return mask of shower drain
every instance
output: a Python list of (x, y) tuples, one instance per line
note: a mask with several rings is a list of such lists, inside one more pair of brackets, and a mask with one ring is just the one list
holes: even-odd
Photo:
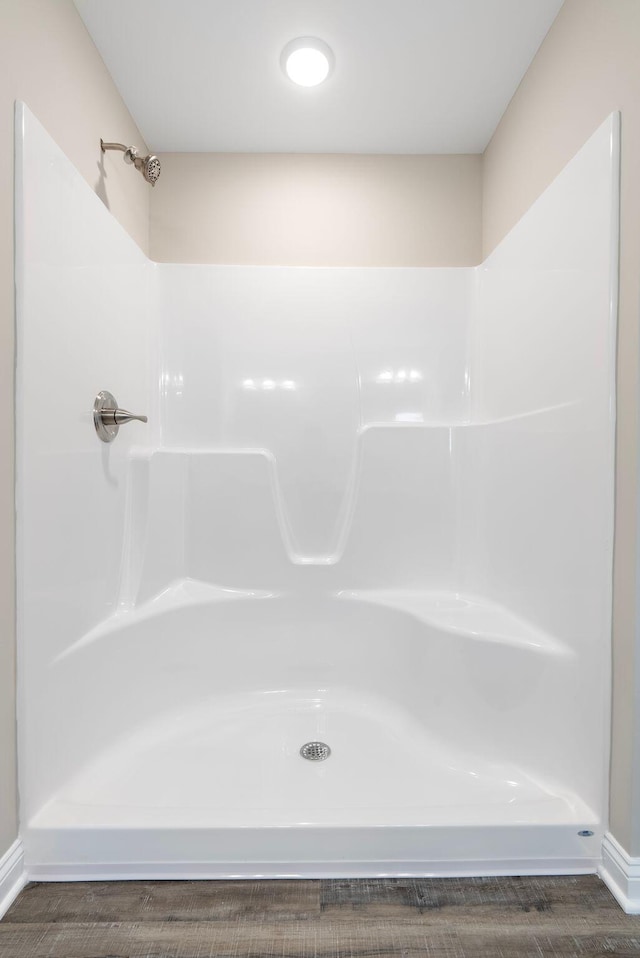
[(312, 741), (303, 745), (300, 750), (300, 754), (304, 759), (315, 762), (324, 761), (331, 755), (331, 749), (327, 744), (317, 741)]

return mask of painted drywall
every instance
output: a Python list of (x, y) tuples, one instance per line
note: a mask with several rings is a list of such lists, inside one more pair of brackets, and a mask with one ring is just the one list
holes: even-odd
[(101, 157), (99, 138), (128, 141), (143, 148), (143, 142), (71, 0), (0, 0), (0, 62), (3, 68), (0, 95), (0, 440), (2, 455), (0, 459), (0, 857), (17, 836), (15, 717), (15, 606), (14, 515), (14, 289), (13, 184), (14, 100), (25, 101), (107, 206), (146, 252), (148, 245), (148, 215), (149, 187), (114, 154)]
[(640, 3), (636, 0), (567, 0), (504, 115), (483, 157), (483, 243), (486, 256), (611, 111), (622, 111), (620, 294), (617, 369), (617, 459), (613, 639), (613, 717), (610, 820), (612, 833), (632, 856), (640, 853), (640, 662), (636, 650), (638, 642), (638, 438), (640, 262)]
[(443, 266), (476, 265), (481, 259), (481, 157), (474, 155), (417, 156), (174, 153), (162, 155), (162, 177), (151, 196), (150, 255), (156, 261), (250, 265), (327, 266)]

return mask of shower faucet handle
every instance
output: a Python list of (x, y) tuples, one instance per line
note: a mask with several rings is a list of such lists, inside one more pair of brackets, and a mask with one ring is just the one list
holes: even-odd
[(103, 421), (109, 424), (122, 425), (131, 421), (140, 421), (146, 423), (148, 422), (148, 417), (144, 415), (137, 415), (123, 409), (116, 408), (115, 410), (104, 410), (102, 414)]
[(94, 426), (99, 437), (103, 442), (110, 443), (116, 438), (120, 426), (132, 421), (148, 422), (147, 416), (134, 414), (118, 407), (117, 399), (109, 392), (105, 390), (98, 393), (94, 402), (93, 412)]

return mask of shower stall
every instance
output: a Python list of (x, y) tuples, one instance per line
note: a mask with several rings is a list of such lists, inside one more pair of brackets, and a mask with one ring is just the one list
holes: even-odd
[[(154, 264), (145, 258), (24, 105), (17, 110), (19, 691), (20, 794), (27, 869), (32, 878), (467, 875), (594, 871), (607, 825), (617, 232), (618, 117), (610, 116), (486, 261), (476, 268), (290, 268)], [(101, 389), (149, 420), (123, 425), (113, 443), (102, 443), (94, 430), (92, 404)]]

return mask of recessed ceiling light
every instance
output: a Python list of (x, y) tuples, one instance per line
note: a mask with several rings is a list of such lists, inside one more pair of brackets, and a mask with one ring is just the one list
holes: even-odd
[(322, 40), (310, 37), (303, 37), (292, 40), (284, 47), (281, 57), (281, 65), (287, 77), (298, 85), (310, 87), (318, 85), (328, 77), (333, 67), (334, 57), (331, 48)]

